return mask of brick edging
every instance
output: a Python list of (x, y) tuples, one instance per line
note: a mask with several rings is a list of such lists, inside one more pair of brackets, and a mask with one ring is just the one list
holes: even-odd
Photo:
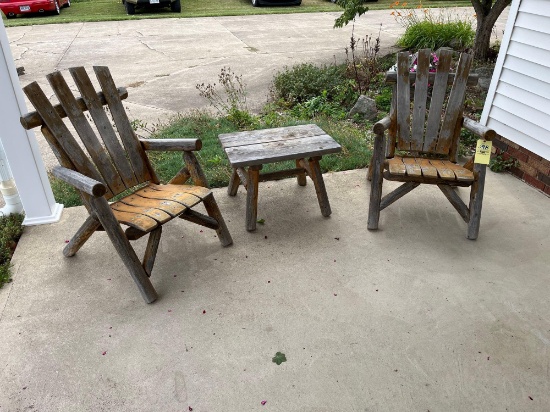
[(519, 162), (519, 167), (511, 167), (510, 173), (523, 180), (530, 185), (540, 190), (548, 196), (550, 196), (550, 161), (545, 159), (538, 155), (499, 135), (493, 141), (493, 153), (500, 155), (506, 160), (512, 157), (516, 158)]

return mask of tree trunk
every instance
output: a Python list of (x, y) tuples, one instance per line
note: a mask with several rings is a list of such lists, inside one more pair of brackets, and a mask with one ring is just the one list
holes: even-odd
[(491, 38), (492, 30), (494, 23), (489, 22), (487, 17), (482, 16), (478, 16), (477, 20), (477, 24), (476, 35), (474, 45), (474, 58), (479, 60), (483, 60), (487, 58), (488, 53), (490, 46), (490, 42)]
[(477, 16), (477, 21), (476, 38), (474, 44), (474, 57), (477, 59), (486, 59), (490, 46), (492, 30), (498, 18), (502, 12), (511, 2), (511, 0), (496, 0), (493, 4), (493, 0), (471, 0), (473, 6)]

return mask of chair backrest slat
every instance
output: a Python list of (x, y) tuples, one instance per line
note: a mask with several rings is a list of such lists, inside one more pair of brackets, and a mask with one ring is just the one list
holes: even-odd
[(121, 145), (109, 118), (103, 108), (103, 104), (95, 90), (93, 85), (86, 71), (83, 67), (76, 67), (69, 70), (92, 118), (109, 154), (120, 177), (124, 183), (125, 187), (128, 188), (135, 186), (138, 182), (131, 166), (126, 158), (124, 149)]
[(59, 101), (74, 127), (92, 160), (103, 178), (102, 180), (110, 189), (112, 193), (116, 194), (125, 190), (124, 184), (107, 153), (101, 144), (90, 124), (86, 118), (83, 112), (78, 106), (76, 99), (65, 80), (60, 72), (55, 72), (48, 75), (47, 78)]
[(409, 70), (409, 52), (400, 52), (398, 55), (397, 67), (398, 65), (397, 90), (397, 124), (398, 148), (402, 150), (410, 150), (410, 93)]
[(426, 108), (428, 88), (428, 74), (429, 76), (431, 49), (423, 49), (418, 52), (416, 73), (413, 114), (411, 141), (411, 151), (421, 151), (423, 147), (423, 140), (426, 117)]
[(440, 51), (439, 57), (439, 61), (434, 83), (430, 105), (423, 148), (423, 152), (434, 152), (440, 127), (441, 117), (446, 93), (448, 76), (452, 57), (452, 51), (444, 49)]
[[(58, 144), (58, 154), (65, 162), (68, 158), (74, 166), (76, 170), (90, 177), (99, 181), (104, 181), (101, 175), (76, 141), (67, 127), (38, 84), (34, 81), (23, 89), (28, 98), (42, 118), (46, 126), (55, 138)], [(112, 192), (108, 190), (105, 196), (109, 198), (113, 196)], [(63, 155), (59, 155), (62, 148)]]
[(388, 130), (388, 143), (386, 149), (386, 157), (389, 158), (393, 157), (395, 152), (397, 140), (397, 85), (393, 83), (392, 90), (392, 99), (390, 109), (390, 120), (391, 118), (390, 126)]
[(94, 70), (112, 115), (120, 137), (128, 155), (129, 160), (139, 183), (147, 181), (159, 182), (152, 169), (145, 153), (139, 141), (136, 137), (118, 94), (117, 89), (108, 68), (104, 66), (94, 66)]
[(447, 105), (442, 127), (437, 142), (435, 152), (445, 154), (450, 152), (451, 145), (454, 141), (457, 127), (457, 123), (461, 117), (464, 101), (468, 76), (473, 58), (472, 54), (463, 53), (460, 58), (456, 71), (454, 83), (452, 87)]

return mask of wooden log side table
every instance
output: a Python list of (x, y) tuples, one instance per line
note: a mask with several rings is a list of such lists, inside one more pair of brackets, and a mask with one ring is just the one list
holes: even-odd
[[(256, 230), (258, 193), (258, 183), (262, 181), (274, 180), (295, 175), (300, 186), (306, 186), (306, 175), (310, 177), (314, 184), (322, 215), (326, 217), (332, 213), (318, 161), (326, 154), (341, 152), (341, 146), (320, 128), (313, 124), (304, 125), (224, 134), (219, 135), (219, 139), (233, 170), (227, 193), (231, 196), (236, 196), (241, 181), (247, 190), (246, 213), (246, 230), (251, 231)], [(287, 160), (295, 160), (297, 168), (268, 173), (260, 174), (263, 165)]]

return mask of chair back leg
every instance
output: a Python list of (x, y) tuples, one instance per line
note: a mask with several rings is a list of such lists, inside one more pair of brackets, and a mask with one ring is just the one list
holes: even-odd
[(219, 226), (216, 232), (221, 243), (224, 247), (232, 244), (233, 242), (229, 231), (226, 225), (222, 215), (219, 209), (216, 201), (212, 193), (211, 193), (203, 199), (204, 205), (209, 216), (213, 218), (217, 221)]
[(102, 225), (96, 218), (92, 216), (88, 216), (88, 217), (81, 227), (78, 230), (63, 250), (63, 254), (67, 257), (71, 257), (75, 255), (78, 251), (98, 228)]

